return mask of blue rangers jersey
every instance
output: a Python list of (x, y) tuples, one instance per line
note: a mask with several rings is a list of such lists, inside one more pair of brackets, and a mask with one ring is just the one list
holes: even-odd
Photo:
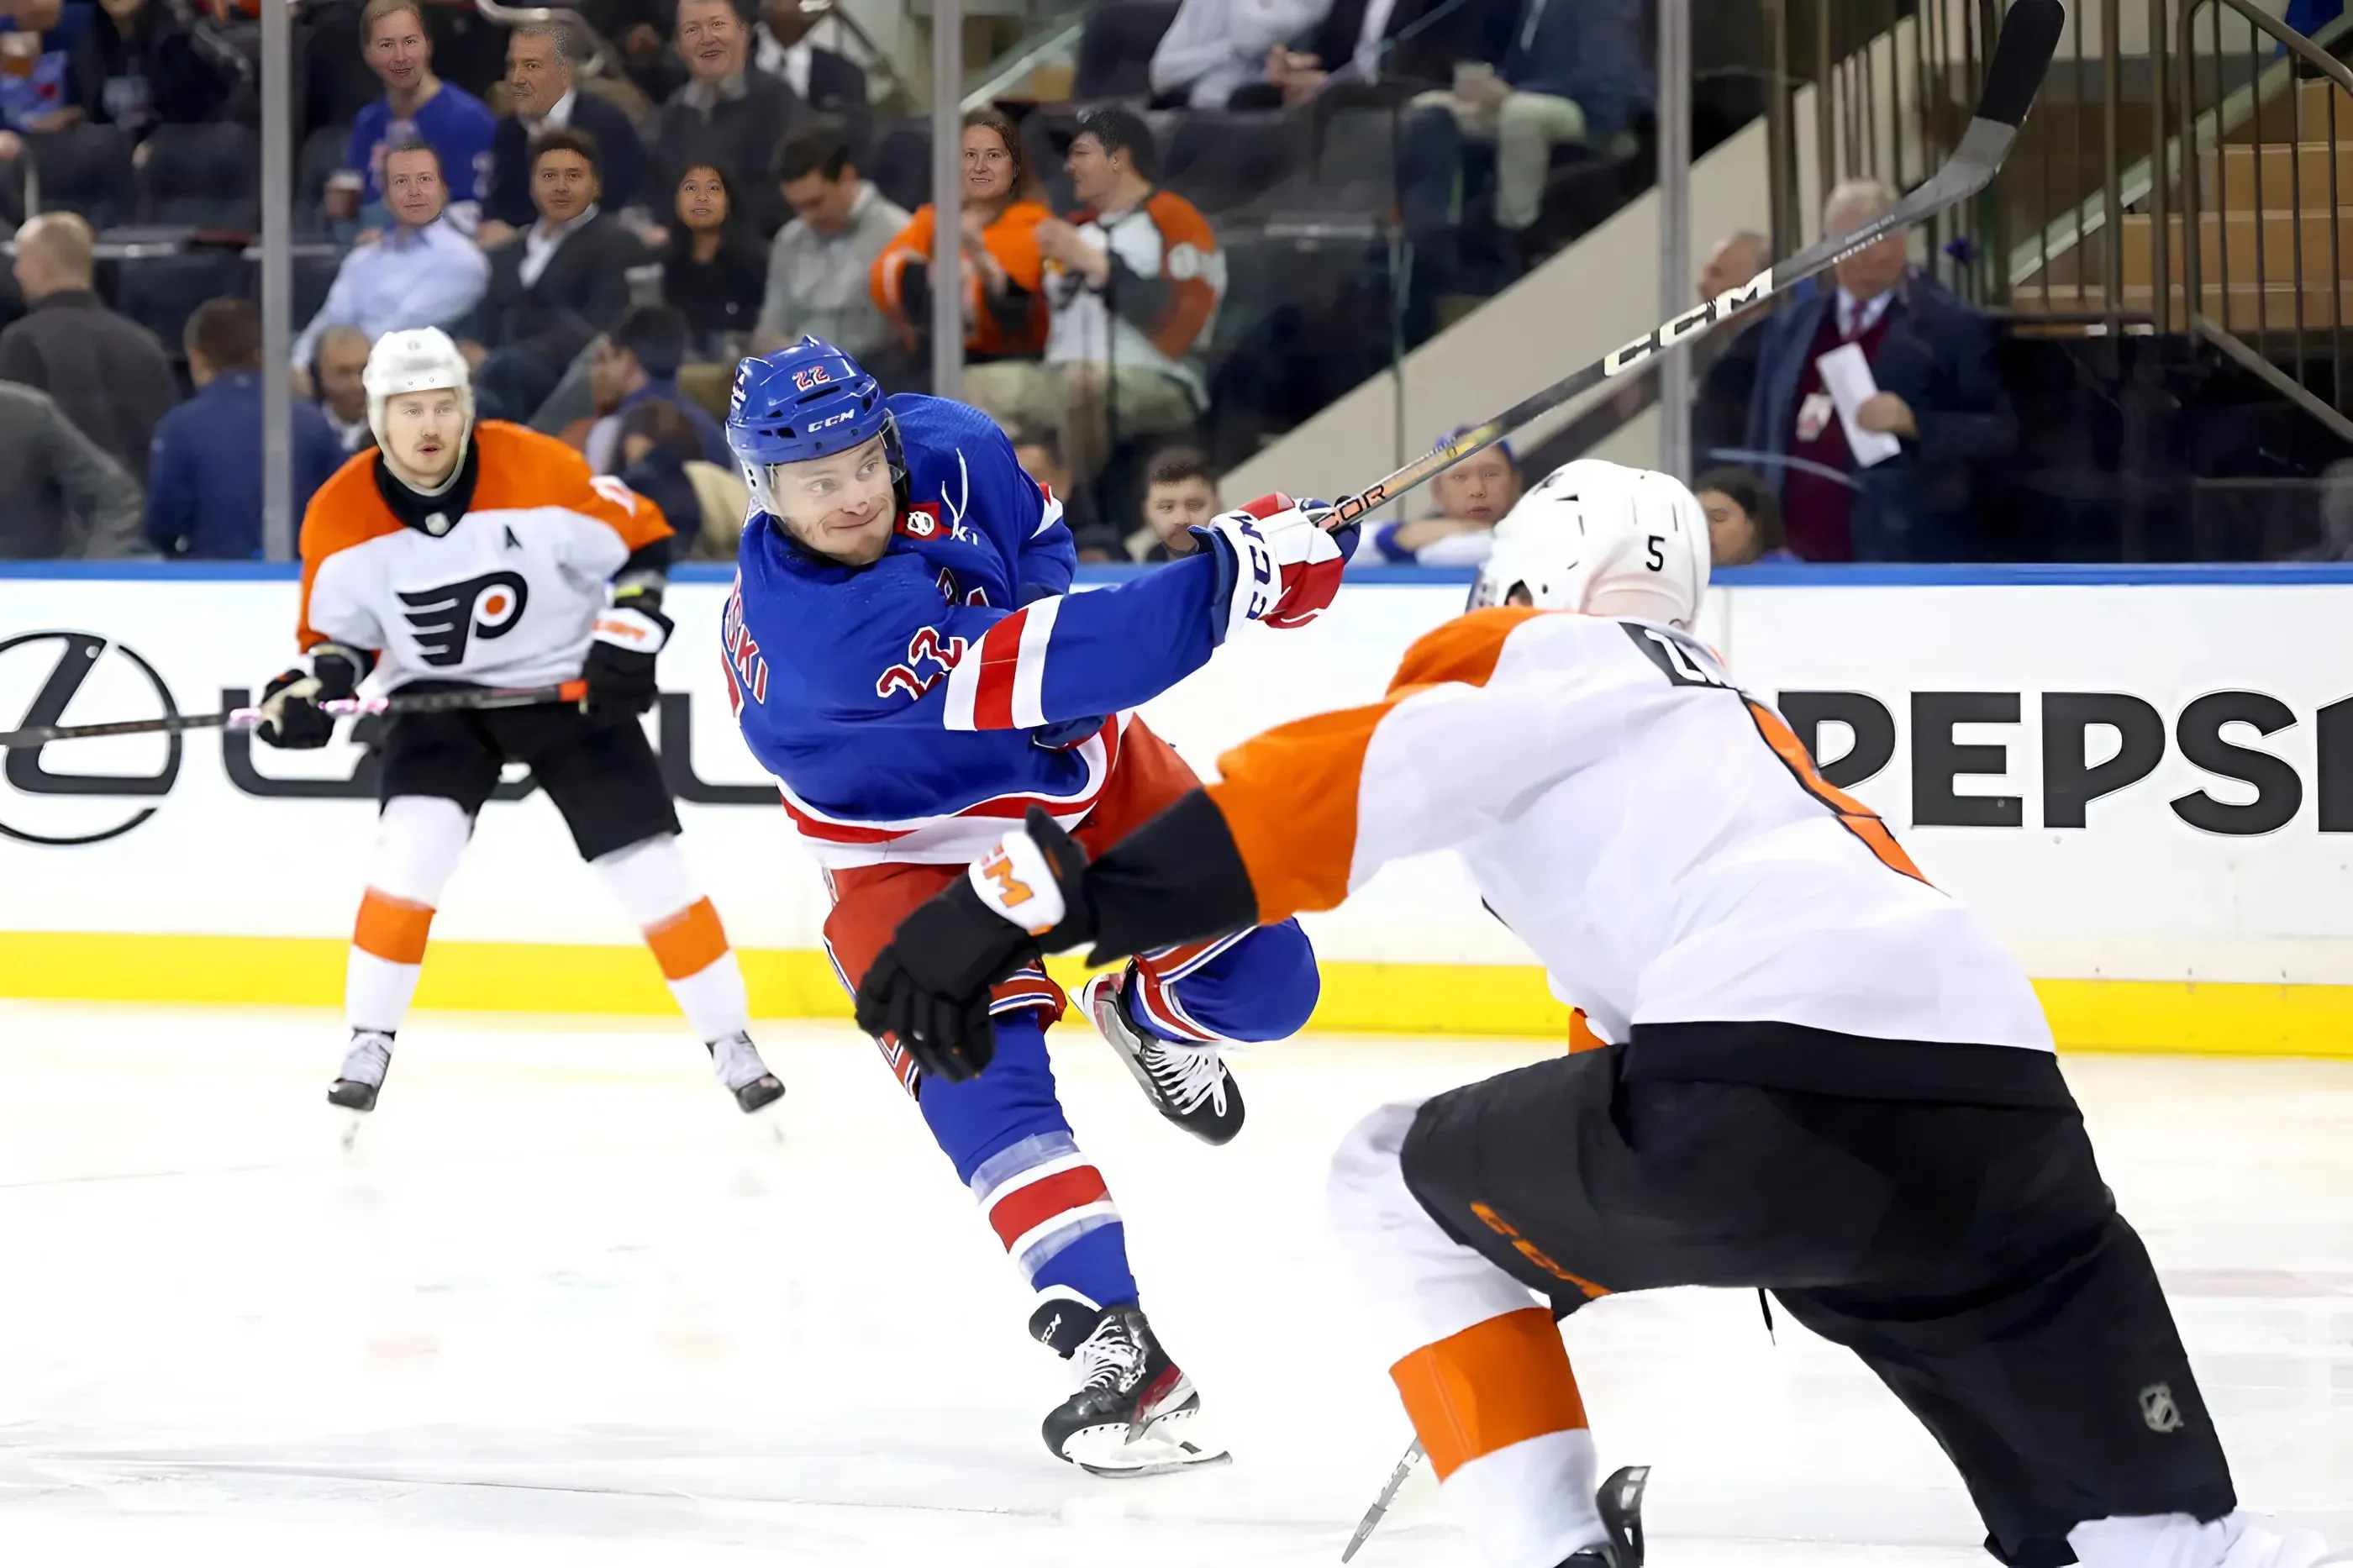
[(1070, 595), (1076, 553), (1058, 501), (1020, 469), (1008, 439), (987, 416), (961, 404), (911, 394), (887, 399), (900, 438), (909, 500), (884, 556), (868, 567), (848, 567), (806, 551), (776, 517), (755, 510), (741, 539), (736, 583), (723, 621), (723, 649), (740, 729), (754, 757), (778, 780), (786, 807), (808, 849), (828, 868), (890, 862), (960, 863), (984, 852), (1034, 804), (1073, 828), (1092, 811), (1116, 762), (1126, 712), (1202, 667), (1224, 635), (1227, 595), (1216, 552), (1204, 552), (1112, 588)]

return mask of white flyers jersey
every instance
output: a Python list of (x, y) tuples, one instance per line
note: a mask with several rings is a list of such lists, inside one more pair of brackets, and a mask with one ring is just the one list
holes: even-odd
[(1585, 1010), (1601, 1038), (1624, 1042), (1633, 1025), (1775, 1023), (1883, 1040), (2052, 1049), (2050, 1029), (2023, 971), (1969, 912), (1926, 880), (1876, 815), (1825, 782), (1781, 716), (1736, 686), (1710, 650), (1683, 632), (1651, 623), (1497, 607), (1442, 626), (1409, 650), (1383, 702), (1274, 729), (1226, 754), (1210, 791), (1248, 869), (1262, 921), (1336, 904), (1389, 860), (1451, 847), (1462, 856), (1488, 905), (1544, 962), (1557, 996)]
[(304, 651), (327, 641), (379, 653), (378, 672), (387, 691), (421, 679), (507, 688), (555, 684), (579, 677), (610, 579), (635, 551), (671, 532), (658, 508), (611, 479), (593, 477), (581, 454), (552, 437), (498, 421), (476, 428), (477, 479), (465, 510), (438, 535), (403, 524), (378, 489), (375, 449), (354, 456), (312, 497), (301, 530), (302, 599), (299, 635)]

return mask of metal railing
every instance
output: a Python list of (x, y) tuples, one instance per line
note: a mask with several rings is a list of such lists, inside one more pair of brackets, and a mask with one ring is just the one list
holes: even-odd
[[(2211, 147), (2215, 204), (2211, 211), (2216, 284), (2209, 302), (2204, 151), (2180, 157), (2184, 311), (2189, 330), (2345, 439), (2353, 443), (2353, 391), (2346, 381), (2347, 296), (2344, 192), (2339, 189), (2340, 98), (2353, 105), (2353, 69), (2245, 0), (2185, 0), (2179, 24), (2179, 55), (2192, 59), (2200, 15), (2209, 17), (2213, 57), (2221, 58), (2221, 15), (2227, 8), (2247, 27), (2250, 78), (2262, 75), (2258, 39), (2271, 38), (2291, 68), (2277, 72), (2284, 90), (2257, 100), (2245, 123), (2254, 200), (2242, 216), (2230, 208), (2230, 147), (2217, 135)], [(2269, 154), (2274, 146), (2285, 147), (2288, 321), (2274, 327), (2275, 300), (2269, 237), (2274, 214)], [(2323, 146), (2327, 207), (2316, 216), (2306, 205), (2304, 147), (2316, 139)], [(2234, 228), (2249, 230), (2254, 275), (2245, 310), (2232, 283)], [(2178, 83), (2178, 125), (2185, 152), (2197, 124), (2195, 73), (2185, 68)], [(2320, 86), (2322, 135), (2308, 135), (2306, 89)], [(2174, 239), (2166, 216), (2159, 215), (2152, 237), (2153, 259), (2168, 255)], [(2316, 254), (2326, 249), (2325, 279), (2310, 279)], [(2325, 247), (2308, 232), (2315, 220), (2327, 225)], [(2286, 134), (2275, 142), (2271, 129), (2284, 119)], [(2314, 389), (2325, 368), (2327, 397)], [(2353, 132), (2353, 112), (2348, 112), (2342, 131)], [(2163, 273), (2158, 273), (2158, 300), (2165, 300)]]

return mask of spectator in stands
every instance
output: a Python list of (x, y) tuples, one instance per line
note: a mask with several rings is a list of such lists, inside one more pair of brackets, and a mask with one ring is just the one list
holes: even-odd
[(815, 111), (840, 118), (861, 144), (871, 119), (868, 80), (862, 68), (841, 53), (812, 44), (808, 37), (817, 20), (803, 10), (800, 0), (761, 0), (751, 62), (761, 70), (780, 79)]
[(592, 401), (598, 417), (588, 437), (585, 451), (594, 472), (616, 473), (620, 466), (620, 431), (623, 416), (640, 404), (659, 401), (677, 406), (698, 435), (703, 459), (724, 466), (734, 462), (723, 431), (708, 413), (680, 391), (676, 378), (689, 345), (690, 327), (684, 313), (664, 303), (632, 306), (593, 348), (590, 374)]
[(1018, 463), (1029, 477), (1063, 506), (1063, 521), (1072, 536), (1082, 562), (1105, 563), (1125, 560), (1122, 531), (1097, 517), (1087, 488), (1073, 486), (1070, 470), (1061, 458), (1058, 433), (1049, 428), (1031, 429), (1017, 428), (1008, 433)]
[[(260, 321), (255, 306), (244, 300), (216, 299), (200, 305), (186, 323), (185, 345), (196, 395), (169, 413), (156, 429), (144, 522), (146, 539), (164, 556), (196, 559), (250, 559), (261, 551), (264, 433)], [(314, 491), (339, 468), (347, 454), (322, 412), (311, 403), (297, 402), (291, 409), (293, 510), (299, 519)]]
[[(1694, 457), (1701, 464), (1719, 461), (1717, 455), (1740, 450), (1746, 438), (1749, 406), (1753, 397), (1764, 315), (1752, 313), (1752, 319), (1729, 329), (1721, 329), (1697, 341), (1685, 351), (1697, 356), (1698, 382), (1692, 416)], [(1705, 301), (1750, 280), (1770, 262), (1770, 245), (1764, 236), (1744, 229), (1717, 242), (1704, 266), (1697, 286), (1697, 298)]]
[[(780, 144), (807, 114), (806, 105), (784, 81), (746, 63), (750, 34), (731, 0), (678, 0), (676, 22), (678, 50), (691, 76), (662, 109), (658, 133), (658, 163), (666, 184), (673, 184), (691, 163), (714, 160), (754, 181), (771, 168)], [(783, 199), (772, 185), (756, 184), (746, 192), (745, 213), (764, 239), (776, 234), (786, 221)]]
[(48, 395), (29, 387), (0, 383), (0, 559), (113, 559), (142, 553), (140, 488), (128, 472), (74, 426)]
[[(496, 122), (485, 103), (462, 89), (441, 80), (432, 70), (433, 51), (419, 0), (369, 0), (362, 15), (361, 33), (368, 64), (385, 89), (385, 96), (363, 109), (354, 121), (343, 167), (361, 180), (360, 220), (373, 227), (385, 223), (383, 153), (389, 146), (421, 139), (438, 153), (449, 203), (461, 227), (472, 229), (490, 170)], [(349, 211), (336, 211), (333, 216), (351, 217)]]
[(1236, 90), (1268, 79), (1269, 65), (1279, 50), (1286, 71), (1292, 56), (1285, 46), (1323, 23), (1333, 8), (1333, 0), (1182, 0), (1173, 21), (1156, 47), (1150, 64), (1150, 84), (1157, 101), (1181, 101), (1199, 110), (1225, 110)]
[[(1524, 483), (1510, 443), (1499, 442), (1460, 461), (1430, 481), (1430, 495), (1435, 510), (1430, 516), (1380, 525), (1366, 533), (1350, 564), (1451, 566), (1477, 565), (1486, 560), (1493, 547), (1493, 530), (1521, 499)], [(1467, 432), (1468, 426), (1449, 432), (1444, 440), (1453, 440)]]
[(461, 336), (459, 347), (475, 367), (477, 401), (485, 416), (527, 421), (555, 389), (575, 359), (629, 306), (628, 270), (651, 259), (636, 236), (598, 206), (597, 145), (579, 129), (561, 128), (542, 132), (531, 148), (532, 190), (539, 216), (529, 229), (489, 251), (490, 280), (483, 300)]
[(775, 235), (755, 343), (756, 352), (765, 353), (813, 333), (863, 361), (881, 351), (889, 333), (871, 289), (871, 276), (877, 259), (911, 218), (864, 179), (854, 165), (844, 131), (837, 121), (818, 121), (793, 132), (776, 156), (782, 194), (797, 216)]
[(1299, 106), (1333, 87), (1347, 85), (1379, 95), (1385, 87), (1436, 86), (1448, 80), (1458, 61), (1478, 56), (1497, 5), (1488, 0), (1333, 0), (1295, 49), (1278, 46), (1266, 50), (1261, 83), (1239, 89), (1229, 101), (1233, 108)]
[(232, 84), (229, 74), (195, 48), (186, 19), (163, 0), (100, 0), (75, 55), (73, 98), (90, 121), (113, 125), (138, 143), (159, 123), (198, 123), (209, 119), (227, 97)]
[(57, 131), (79, 121), (82, 112), (73, 102), (73, 59), (89, 22), (87, 5), (61, 6), (47, 0), (5, 0), (7, 9), (0, 10), (0, 165), (13, 161), (22, 153), (21, 133)]
[(659, 506), (691, 560), (733, 562), (749, 505), (749, 491), (733, 461), (716, 465), (702, 456), (702, 439), (679, 405), (648, 401), (630, 409), (621, 420), (619, 440), (623, 483)]
[(14, 275), (29, 307), (26, 317), (0, 332), (0, 377), (49, 393), (70, 422), (142, 485), (147, 479), (149, 448), (158, 422), (177, 399), (177, 384), (169, 355), (152, 331), (107, 308), (94, 290), (93, 234), (85, 219), (62, 211), (37, 216), (17, 230)]
[(966, 395), (1004, 424), (1055, 427), (1078, 483), (1092, 483), (1117, 443), (1187, 431), (1202, 409), (1204, 380), (1191, 356), (1213, 319), (1222, 290), (1223, 268), (1214, 234), (1201, 214), (1180, 196), (1154, 187), (1159, 166), (1150, 130), (1138, 113), (1116, 106), (1094, 110), (1081, 119), (1065, 164), (1081, 207), (1071, 222), (1050, 217), (1036, 226), (1051, 318), (1044, 363), (1008, 360), (974, 366), (966, 378)]
[(1785, 545), (1778, 503), (1757, 472), (1742, 467), (1727, 466), (1704, 472), (1694, 485), (1694, 493), (1708, 519), (1712, 563), (1717, 567), (1743, 565), (1761, 562), (1794, 562), (1799, 558)]
[[(1831, 288), (1811, 280), (1794, 290), (1785, 307), (1764, 321), (1746, 447), (1772, 460), (1766, 477), (1780, 505), (1788, 543), (1805, 560), (1968, 560), (1977, 545), (1971, 505), (1978, 469), (2015, 450), (2017, 424), (1993, 359), (1998, 331), (1990, 321), (1907, 265), (1905, 240), (1897, 235), (1839, 263)], [(1873, 465), (1858, 465), (1818, 362), (1847, 342), (1860, 345), (1878, 390), (1852, 411), (1858, 428), (1899, 437), (1897, 455)], [(1824, 208), (1824, 233), (1841, 234), (1883, 214), (1896, 199), (1894, 190), (1876, 181), (1850, 181), (1833, 190)]]
[(1554, 148), (1566, 143), (1611, 148), (1630, 144), (1635, 114), (1649, 110), (1655, 97), (1644, 0), (1525, 0), (1507, 37), (1487, 58), (1459, 61), (1451, 89), (1415, 100), (1417, 110), (1444, 110), (1465, 139), (1495, 146), (1497, 225), (1509, 233), (1528, 230), (1539, 216)]
[(1199, 546), (1188, 530), (1207, 524), (1222, 508), (1214, 477), (1202, 452), (1189, 447), (1176, 446), (1162, 449), (1148, 459), (1145, 468), (1145, 487), (1142, 506), (1144, 526), (1124, 540), (1125, 553), (1134, 561), (1155, 564), (1193, 553)]
[(346, 454), (360, 451), (375, 444), (367, 417), (367, 401), (363, 374), (372, 347), (368, 336), (355, 326), (331, 326), (320, 334), (306, 376), (319, 407)]
[(663, 262), (663, 300), (685, 313), (692, 334), (691, 353), (700, 358), (733, 361), (747, 344), (762, 307), (769, 265), (769, 250), (737, 207), (734, 181), (724, 169), (701, 163), (683, 171), (672, 198), (674, 217)]
[(572, 27), (555, 22), (520, 25), (508, 37), (506, 75), (510, 113), (497, 123), (491, 152), (491, 167), (479, 241), (486, 247), (501, 242), (536, 219), (531, 194), (528, 154), (531, 140), (545, 129), (575, 126), (594, 138), (598, 150), (603, 205), (617, 211), (628, 205), (636, 195), (646, 153), (635, 127), (620, 108), (577, 87), (577, 36)]
[[(962, 134), (961, 249), (966, 362), (1037, 357), (1045, 344), (1049, 318), (1041, 290), (1041, 258), (1036, 239), (1037, 226), (1051, 216), (1028, 168), (1020, 139), (1011, 119), (991, 107), (967, 112)], [(871, 293), (912, 353), (924, 353), (931, 319), (930, 270), (934, 241), (934, 207), (925, 203), (874, 262)]]
[(290, 346), (299, 385), (325, 331), (337, 326), (355, 327), (370, 341), (390, 331), (448, 326), (465, 320), (482, 299), (490, 279), (490, 260), (446, 218), (447, 189), (438, 152), (422, 140), (409, 140), (388, 146), (381, 161), (385, 197), (392, 225), (375, 242), (357, 246), (344, 256), (322, 307)]
[(675, 0), (579, 0), (578, 8), (592, 28), (619, 49), (628, 78), (655, 103), (662, 102), (678, 86), (683, 72), (667, 47), (674, 19)]

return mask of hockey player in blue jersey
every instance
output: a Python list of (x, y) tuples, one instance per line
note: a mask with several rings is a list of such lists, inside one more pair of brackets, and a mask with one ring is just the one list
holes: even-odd
[[(828, 949), (850, 992), (904, 914), (945, 886), (1036, 805), (1083, 842), (1108, 845), (1197, 786), (1195, 774), (1131, 710), (1183, 679), (1250, 624), (1302, 626), (1332, 600), (1347, 552), (1281, 495), (1214, 520), (1196, 554), (1115, 587), (1071, 595), (1076, 553), (1058, 501), (1023, 473), (1004, 434), (978, 410), (926, 395), (891, 395), (832, 344), (810, 339), (739, 365), (726, 431), (755, 498), (722, 631), (740, 727), (828, 882)], [(926, 1080), (890, 1036), (879, 1043), (984, 1215), (1040, 1298), (1030, 1331), (1074, 1363), (1078, 1391), (1043, 1426), (1051, 1451), (1100, 1475), (1139, 1475), (1225, 1457), (1187, 1434), (1199, 1400), (1140, 1310), (1119, 1213), (1061, 1112), (1042, 1036), (1067, 999), (1041, 968), (994, 989), (997, 1051), (989, 1073), (966, 1084)], [(1240, 1130), (1243, 1100), (1219, 1052), (1226, 1042), (1281, 1039), (1303, 1025), (1319, 990), (1313, 952), (1294, 922), (1141, 956), (1082, 988), (1081, 1002), (1163, 1115), (1214, 1144)]]

